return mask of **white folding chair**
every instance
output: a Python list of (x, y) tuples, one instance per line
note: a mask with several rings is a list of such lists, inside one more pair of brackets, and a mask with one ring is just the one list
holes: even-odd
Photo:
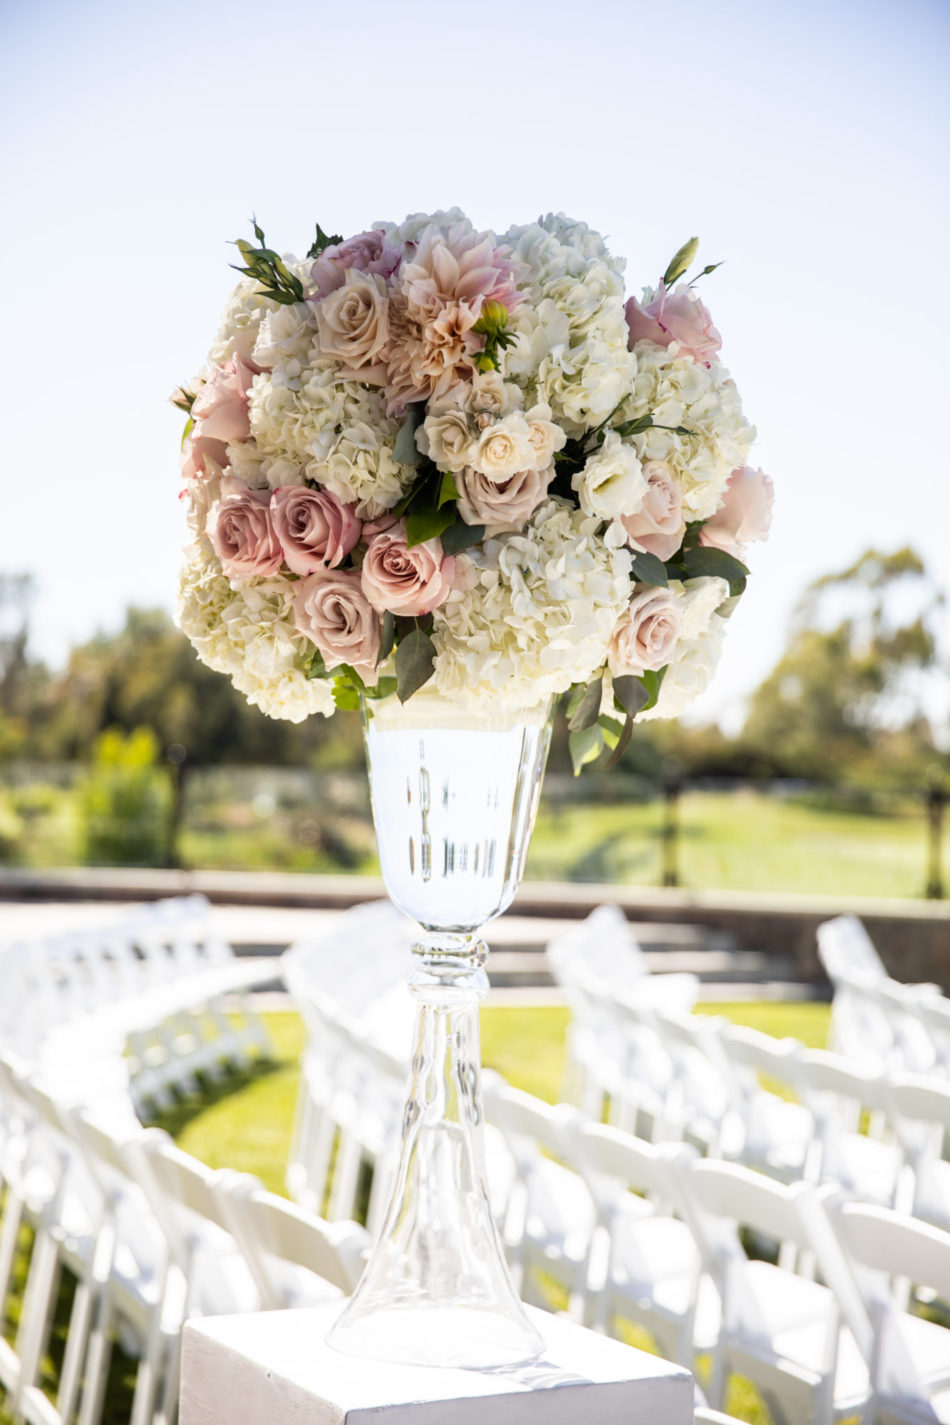
[[(776, 1422), (791, 1425), (807, 1420), (823, 1425), (858, 1414), (868, 1396), (867, 1370), (852, 1333), (841, 1327), (837, 1297), (829, 1287), (762, 1259), (749, 1258), (739, 1235), (743, 1228), (774, 1244), (779, 1256), (783, 1245), (790, 1244), (799, 1255), (811, 1256), (820, 1250), (823, 1264), (833, 1258), (836, 1249), (815, 1189), (804, 1183), (784, 1185), (738, 1164), (707, 1161), (675, 1166), (682, 1192), (679, 1208), (694, 1230), (706, 1268), (718, 1288), (722, 1303), (722, 1328), (713, 1355), (713, 1371), (707, 1394), (716, 1408), (722, 1405), (728, 1377), (734, 1372), (751, 1379), (763, 1395)], [(847, 1275), (842, 1265), (837, 1277)]]
[[(807, 1175), (815, 1181), (836, 1183), (857, 1198), (893, 1206), (907, 1186), (902, 1170), (904, 1156), (891, 1131), (892, 1101), (883, 1078), (835, 1052), (811, 1049), (802, 1053), (798, 1067), (803, 1096), (814, 1118), (817, 1150)], [(868, 1132), (862, 1131), (862, 1122), (866, 1116)]]
[(901, 1309), (906, 1279), (950, 1303), (950, 1234), (872, 1204), (842, 1203), (833, 1216), (834, 1225), (852, 1267), (874, 1325), (873, 1341), (866, 1350), (871, 1376), (871, 1400), (864, 1419), (876, 1425), (922, 1425), (950, 1421), (950, 1330), (947, 1326)]
[(360, 1276), (370, 1239), (366, 1231), (353, 1222), (329, 1223), (264, 1190), (256, 1179), (235, 1173), (222, 1182), (226, 1211), (235, 1237), (248, 1260), (266, 1310), (308, 1305), (352, 1293)]
[[(803, 1047), (796, 1039), (778, 1039), (750, 1028), (722, 1023), (719, 1036), (727, 1083), (732, 1086), (733, 1108), (723, 1128), (719, 1148), (724, 1157), (741, 1162), (783, 1182), (793, 1182), (805, 1176), (815, 1130), (811, 1114), (801, 1101), (800, 1062)], [(763, 1078), (782, 1086), (787, 1098), (763, 1086)]]
[(523, 1299), (550, 1310), (552, 1303), (551, 1283), (567, 1297), (568, 1309), (578, 1321), (584, 1316), (588, 1265), (595, 1223), (594, 1205), (582, 1177), (564, 1165), (572, 1153), (569, 1126), (579, 1118), (575, 1109), (565, 1105), (553, 1106), (495, 1079), (484, 1085), (485, 1118), (501, 1132), (514, 1164), (514, 1178), (502, 1233), (509, 1260)]
[[(950, 1141), (950, 1083), (926, 1076), (900, 1075), (888, 1081), (884, 1089), (893, 1114), (894, 1127), (912, 1176), (912, 1193), (909, 1204), (909, 1215), (950, 1231), (950, 1163), (946, 1156)], [(908, 1208), (908, 1201), (904, 1198), (897, 1206)]]
[(584, 1177), (596, 1207), (597, 1223), (589, 1270), (585, 1325), (614, 1334), (617, 1321), (629, 1318), (641, 1324), (652, 1335), (665, 1356), (691, 1369), (695, 1352), (711, 1350), (719, 1334), (719, 1304), (707, 1278), (701, 1278), (701, 1260), (691, 1228), (672, 1212), (679, 1193), (670, 1164), (695, 1156), (686, 1145), (665, 1144), (659, 1147), (636, 1139), (608, 1125), (570, 1124), (573, 1164)]

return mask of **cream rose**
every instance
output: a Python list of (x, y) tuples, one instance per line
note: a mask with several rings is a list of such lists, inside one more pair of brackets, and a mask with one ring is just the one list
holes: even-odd
[(471, 464), (474, 469), (496, 482), (504, 481), (520, 471), (532, 468), (536, 460), (535, 450), (531, 443), (528, 425), (522, 413), (514, 412), (483, 430)]
[(271, 511), (274, 527), (289, 568), (298, 575), (309, 574), (323, 565), (334, 569), (359, 541), (362, 522), (356, 517), (354, 504), (346, 504), (330, 490), (315, 490), (303, 485), (277, 488), (271, 496)]
[(643, 502), (636, 514), (625, 516), (621, 520), (631, 547), (650, 553), (664, 561), (670, 559), (681, 546), (685, 530), (681, 490), (671, 466), (664, 460), (649, 460), (642, 465), (642, 473), (648, 485)]
[(320, 353), (340, 361), (345, 369), (343, 374), (349, 378), (375, 385), (384, 385), (386, 380), (385, 365), (389, 349), (389, 306), (384, 279), (379, 275), (364, 273), (352, 268), (346, 272), (345, 282), (316, 305), (315, 312)]
[(221, 483), (223, 497), (212, 506), (208, 514), (206, 530), (224, 571), (229, 577), (241, 580), (275, 574), (283, 564), (283, 552), (271, 519), (269, 490), (250, 490), (239, 481), (231, 479)]
[(566, 434), (562, 428), (552, 421), (552, 413), (549, 405), (542, 402), (527, 412), (525, 418), (528, 425), (528, 437), (534, 452), (535, 469), (544, 470), (551, 464), (555, 452), (561, 450), (566, 442)]
[(608, 648), (608, 665), (613, 676), (639, 675), (648, 670), (656, 671), (670, 663), (674, 653), (680, 630), (680, 614), (674, 594), (667, 588), (638, 586), (638, 591), (617, 623)]
[(320, 568), (299, 581), (294, 592), (293, 610), (296, 629), (316, 645), (329, 669), (344, 663), (354, 668), (366, 683), (377, 682), (376, 666), (380, 645), (380, 620), (363, 591), (359, 571)]
[(459, 492), (458, 511), (464, 521), (471, 525), (483, 524), (490, 528), (492, 534), (520, 531), (535, 510), (545, 497), (554, 473), (553, 465), (542, 471), (531, 470), (518, 472), (505, 481), (497, 482), (483, 474), (470, 468), (456, 475), (455, 480)]
[(423, 454), (428, 455), (440, 469), (459, 472), (469, 465), (476, 452), (478, 441), (478, 433), (472, 431), (467, 413), (460, 409), (435, 412), (427, 417), (423, 426), (416, 434), (416, 442)]
[(455, 561), (443, 554), (441, 542), (434, 538), (412, 547), (407, 546), (405, 520), (398, 525), (377, 535), (370, 541), (361, 570), (362, 588), (371, 605), (380, 612), (389, 611), (395, 614), (418, 615), (430, 612), (444, 602), (451, 588)]
[(602, 446), (572, 478), (572, 487), (578, 495), (581, 510), (587, 515), (603, 519), (617, 519), (635, 514), (641, 507), (648, 487), (634, 446), (622, 441), (618, 433), (611, 430), (607, 434)]

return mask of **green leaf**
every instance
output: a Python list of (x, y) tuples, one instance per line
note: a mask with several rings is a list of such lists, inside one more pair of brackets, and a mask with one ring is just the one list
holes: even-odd
[(459, 497), (459, 492), (452, 472), (444, 472), (442, 475), (438, 499), (438, 507), (440, 508), (450, 500), (457, 500)]
[(380, 700), (391, 695), (397, 688), (397, 679), (393, 677), (379, 678), (375, 685), (365, 685), (363, 691), (365, 697), (371, 700)]
[(615, 747), (622, 733), (623, 725), (615, 719), (607, 715), (601, 715), (598, 719), (598, 723), (603, 733), (605, 745), (611, 749)]
[(309, 260), (317, 257), (328, 247), (340, 244), (343, 240), (342, 235), (328, 235), (324, 233), (319, 223), (317, 223), (315, 239), (308, 250), (306, 255)]
[(189, 415), (184, 426), (181, 442), (181, 448), (183, 449), (185, 443), (193, 428), (195, 423), (193, 418)]
[(392, 651), (395, 641), (395, 618), (392, 612), (387, 610), (383, 614), (380, 637), (380, 648), (376, 663), (377, 669)]
[(603, 730), (596, 721), (592, 726), (569, 733), (569, 748), (575, 776), (579, 775), (583, 767), (597, 758), (603, 750), (604, 744)]
[(634, 552), (632, 571), (637, 581), (648, 585), (666, 587), (669, 582), (666, 567), (658, 557), (648, 552)]
[(678, 250), (668, 265), (662, 279), (664, 284), (668, 287), (674, 284), (688, 269), (695, 258), (699, 243), (698, 237), (692, 237)]
[(422, 456), (415, 442), (415, 432), (423, 424), (425, 417), (425, 406), (421, 402), (408, 406), (407, 414), (397, 434), (393, 449), (393, 458), (402, 465), (417, 466), (422, 462)]
[(679, 560), (688, 578), (697, 577), (719, 577), (729, 582), (731, 594), (740, 593), (745, 586), (744, 582), (749, 573), (749, 568), (732, 555), (713, 546), (699, 545), (681, 552)]
[(613, 679), (613, 690), (615, 699), (628, 716), (634, 717), (649, 704), (650, 693), (642, 678), (632, 675), (626, 675)]
[(338, 709), (348, 711), (358, 711), (360, 707), (360, 700), (359, 693), (352, 686), (347, 678), (339, 678), (334, 683), (333, 694), (334, 703)]
[[(729, 598), (719, 605), (716, 612), (720, 618), (726, 619), (730, 618), (738, 604), (741, 594), (744, 590), (746, 580), (742, 580), (743, 589), (735, 593), (731, 593)], [(730, 586), (731, 591), (733, 586)]]
[(654, 707), (657, 702), (662, 684), (668, 670), (668, 665), (656, 671), (648, 670), (642, 675), (641, 680), (649, 695), (648, 700), (640, 711), (646, 711)]
[(611, 755), (604, 766), (604, 770), (610, 769), (619, 762), (630, 743), (633, 729), (633, 718), (628, 715), (625, 719), (622, 730)]
[(448, 555), (454, 555), (462, 552), (478, 543), (483, 537), (485, 533), (485, 525), (469, 525), (462, 520), (458, 520), (455, 524), (450, 525), (441, 536), (441, 541), (444, 553)]
[(600, 711), (603, 687), (603, 677), (601, 676), (589, 683), (577, 708), (570, 720), (568, 726), (571, 732), (585, 729), (597, 722)]
[(404, 703), (433, 676), (436, 650), (432, 639), (417, 626), (399, 642), (395, 657), (398, 699)]
[(406, 520), (406, 531), (407, 547), (411, 548), (428, 540), (440, 536), (456, 518), (455, 507), (440, 509), (432, 506), (411, 511)]
[(331, 672), (327, 668), (322, 654), (319, 649), (315, 648), (310, 664), (306, 672), (307, 679), (324, 679), (328, 677), (338, 677), (339, 670), (335, 669)]

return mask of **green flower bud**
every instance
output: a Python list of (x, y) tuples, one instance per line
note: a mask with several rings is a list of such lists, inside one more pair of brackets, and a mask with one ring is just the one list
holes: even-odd
[(490, 298), (484, 304), (479, 318), (473, 327), (476, 332), (487, 334), (504, 330), (507, 326), (508, 312), (503, 304)]

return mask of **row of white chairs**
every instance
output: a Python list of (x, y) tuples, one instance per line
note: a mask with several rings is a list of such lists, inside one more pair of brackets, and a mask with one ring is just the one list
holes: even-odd
[(862, 922), (854, 916), (840, 916), (820, 926), (817, 933), (819, 959), (833, 987), (831, 1045), (860, 1063), (882, 1064), (898, 1072), (929, 1073), (950, 1079), (950, 1001), (935, 984), (903, 984), (890, 976)]
[[(116, 1132), (114, 1119), (60, 1100), (29, 1067), (6, 1053), (0, 1056), (0, 1317), (13, 1292), (18, 1257), (27, 1254), (19, 1324), (13, 1341), (0, 1340), (0, 1388), (15, 1421), (41, 1425), (99, 1425), (115, 1339), (136, 1362), (130, 1425), (172, 1425), (176, 1414), (181, 1327), (189, 1317), (310, 1304), (353, 1290), (368, 1245), (365, 1231), (354, 1223), (326, 1224), (263, 1189), (257, 1179), (228, 1170), (213, 1171), (182, 1151), (157, 1128)], [(53, 1390), (42, 1371), (65, 1272), (73, 1281), (62, 1364)]]
[(245, 998), (235, 1005), (234, 997), (273, 977), (273, 969), (260, 961), (241, 960), (211, 929), (209, 902), (194, 894), (135, 908), (106, 925), (32, 941), (16, 941), (0, 947), (0, 1042), (42, 1066), (47, 1077), (66, 1086), (76, 1102), (110, 1101), (120, 1117), (130, 1102), (139, 1113), (170, 1106), (176, 1094), (196, 1091), (200, 1076), (215, 1076), (229, 1067), (245, 1066), (271, 1049), (264, 1025)]
[(553, 1291), (584, 1324), (614, 1333), (628, 1320), (645, 1327), (666, 1356), (692, 1368), (698, 1355), (712, 1356), (708, 1393), (715, 1407), (721, 1407), (730, 1375), (739, 1374), (754, 1381), (779, 1425), (832, 1421), (858, 1415), (870, 1425), (950, 1421), (950, 1330), (912, 1311), (907, 1279), (950, 1302), (950, 1234), (889, 1209), (854, 1201), (838, 1189), (805, 1182), (782, 1184), (742, 1165), (702, 1158), (685, 1143), (650, 1144), (609, 1125), (592, 1123), (569, 1105), (552, 1106), (498, 1083), (490, 1085), (486, 1113), (503, 1131), (519, 1165), (503, 1231), (524, 1299), (550, 1307)]
[[(794, 1038), (780, 1040), (715, 1016), (689, 1012), (699, 989), (692, 976), (645, 974), (624, 917), (614, 907), (603, 907), (550, 948), (550, 959), (571, 1005), (565, 1097), (594, 1120), (604, 1119), (654, 1141), (685, 1139), (712, 1156), (740, 1162), (780, 1179), (838, 1183), (855, 1196), (908, 1211), (935, 1224), (950, 1227), (950, 1165), (943, 1159), (950, 1128), (950, 1083), (936, 1076), (908, 1073), (881, 1059), (876, 1067), (834, 1051), (808, 1049)], [(617, 985), (610, 979), (612, 965), (620, 964)]]

